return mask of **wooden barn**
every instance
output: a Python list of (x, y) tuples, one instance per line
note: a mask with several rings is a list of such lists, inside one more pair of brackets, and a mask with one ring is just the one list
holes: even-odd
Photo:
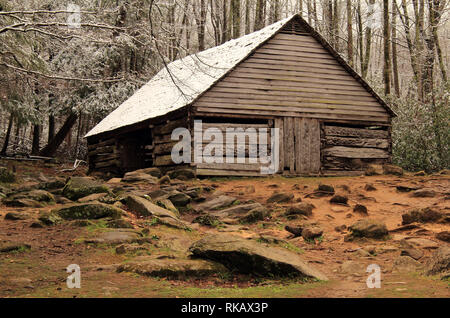
[[(159, 167), (164, 171), (173, 170), (181, 166), (172, 163), (171, 150), (177, 142), (170, 139), (174, 128), (185, 127), (194, 135), (194, 120), (201, 120), (203, 131), (213, 126), (224, 130), (228, 127), (255, 128), (279, 128), (280, 139), (279, 154), (279, 173), (293, 175), (351, 175), (360, 174), (368, 163), (389, 163), (391, 159), (391, 119), (396, 115), (374, 91), (319, 34), (297, 14), (261, 30), (224, 44), (184, 58), (171, 63), (87, 134), (90, 170), (120, 174), (147, 167)], [(243, 163), (197, 163), (189, 164), (199, 175), (214, 176), (259, 176), (261, 164), (247, 161)], [(252, 141), (246, 140), (246, 149)]]

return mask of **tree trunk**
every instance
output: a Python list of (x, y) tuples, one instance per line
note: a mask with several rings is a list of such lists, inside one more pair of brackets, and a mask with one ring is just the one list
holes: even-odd
[(262, 29), (265, 25), (265, 11), (266, 1), (264, 0), (257, 0), (256, 10), (255, 25), (254, 27), (255, 31)]
[(39, 154), (40, 142), (40, 132), (41, 128), (40, 125), (34, 125), (33, 128), (33, 134), (32, 145), (32, 149), (31, 154), (33, 155), (37, 155)]
[(224, 0), (223, 2), (223, 6), (222, 11), (223, 17), (222, 34), (222, 38), (221, 42), (222, 44), (228, 41), (229, 40), (228, 35), (228, 9), (227, 2), (229, 1)]
[(352, 6), (352, 2), (351, 0), (347, 0), (346, 2), (347, 16), (347, 51), (349, 64), (353, 67), (354, 63), (353, 44), (353, 31)]
[(63, 125), (53, 139), (40, 151), (40, 155), (43, 156), (48, 157), (52, 157), (55, 153), (68, 134), (75, 123), (78, 117), (78, 115), (74, 113), (71, 113), (67, 118)]
[(391, 27), (392, 53), (393, 83), (396, 96), (400, 98), (400, 87), (398, 69), (397, 45), (397, 29), (396, 31), (397, 24), (397, 20), (396, 7), (395, 0), (393, 0), (392, 3), (392, 23)]
[(356, 11), (358, 31), (358, 38), (359, 58), (360, 65), (361, 75), (364, 68), (364, 57), (363, 38), (363, 30), (362, 19), (361, 6), (361, 2), (362, 1), (358, 0), (357, 5), (357, 11)]
[(308, 22), (311, 26), (312, 24), (312, 11), (311, 0), (307, 0), (307, 9), (308, 13), (307, 14)]
[[(362, 64), (362, 74), (363, 78), (366, 78), (368, 73), (370, 58), (371, 54), (372, 36), (372, 25), (368, 24), (365, 35), (366, 43), (365, 53), (364, 60)], [(375, 0), (369, 0), (370, 8), (369, 12), (368, 13), (368, 20), (372, 20), (374, 12), (373, 11), (373, 7), (375, 3)]]
[(11, 113), (8, 124), (8, 126), (4, 141), (2, 149), (0, 153), (0, 155), (4, 156), (6, 155), (9, 142), (10, 137), (13, 124), (14, 118), (13, 114)]
[(250, 34), (251, 32), (251, 21), (250, 12), (251, 4), (251, 0), (246, 0), (245, 15), (246, 16), (245, 23), (245, 34)]
[(233, 21), (232, 23), (233, 29), (232, 34), (232, 38), (239, 38), (240, 36), (241, 23), (241, 19), (240, 10), (241, 12), (240, 0), (232, 0), (231, 3), (231, 16)]
[(199, 51), (201, 51), (205, 50), (205, 45), (206, 23), (206, 17), (207, 13), (206, 6), (206, 0), (201, 0), (200, 3), (200, 8), (197, 8), (196, 2), (193, 2), (194, 9), (195, 13), (195, 18), (197, 26), (198, 39), (198, 43)]
[(391, 67), (390, 40), (390, 27), (389, 0), (383, 0), (383, 30), (384, 52), (384, 62), (383, 75), (384, 81), (385, 95), (387, 96), (391, 94), (391, 75), (392, 71)]

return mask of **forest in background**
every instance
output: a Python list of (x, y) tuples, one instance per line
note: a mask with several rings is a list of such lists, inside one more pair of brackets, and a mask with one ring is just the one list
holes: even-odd
[[(398, 115), (393, 124), (393, 150), (395, 163), (410, 171), (424, 170), (430, 172), (450, 167), (449, 90), (448, 75), (450, 34), (449, 3), (445, 0), (217, 0), (94, 0), (27, 0), (0, 0), (0, 155), (23, 155), (58, 156), (66, 160), (85, 159), (87, 150), (83, 136), (103, 118), (128, 98), (162, 68), (172, 61), (255, 31), (295, 13), (300, 13), (386, 100)], [(72, 11), (73, 5), (80, 6), (80, 22)]]

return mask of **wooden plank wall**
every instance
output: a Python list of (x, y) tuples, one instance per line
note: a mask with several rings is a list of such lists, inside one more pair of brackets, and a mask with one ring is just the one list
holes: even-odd
[(370, 163), (376, 163), (380, 164), (390, 162), (391, 158), (390, 148), (391, 142), (390, 135), (388, 130), (376, 130), (364, 128), (353, 128), (334, 125), (323, 125), (322, 130), (322, 167), (324, 171), (332, 172), (335, 171), (362, 171)]
[[(252, 145), (258, 147), (259, 137), (259, 128), (266, 128), (268, 132), (267, 136), (268, 150), (268, 155), (270, 155), (270, 141), (271, 143), (270, 129), (273, 126), (269, 124), (260, 124), (232, 123), (230, 119), (230, 123), (202, 123), (202, 129), (200, 132), (204, 134), (207, 129), (216, 128), (222, 132), (223, 138), (223, 142), (226, 142), (226, 132), (227, 128), (241, 128), (245, 130), (252, 128), (256, 130), (257, 134), (244, 134), (245, 138), (244, 144), (236, 139), (233, 145), (220, 144), (210, 140), (203, 139), (203, 151), (208, 147), (219, 147), (222, 149), (223, 157), (223, 163), (195, 163), (197, 170), (197, 175), (218, 176), (260, 176), (261, 166), (267, 166), (259, 161), (258, 157), (256, 157), (257, 163), (253, 163), (249, 160), (256, 156), (251, 156), (249, 149)], [(238, 163), (237, 158), (237, 148), (241, 146), (245, 153), (245, 163)], [(234, 153), (233, 163), (227, 163), (226, 158), (227, 148)], [(248, 137), (255, 137), (256, 143), (253, 142), (253, 138)], [(259, 155), (259, 148), (257, 148), (258, 152)]]
[(121, 154), (118, 148), (117, 140), (114, 138), (108, 138), (104, 139), (100, 139), (95, 143), (88, 143), (88, 154), (89, 170), (92, 171), (97, 170), (95, 171), (105, 172), (110, 171), (117, 172), (120, 168), (120, 160)]
[(291, 174), (303, 175), (310, 174), (318, 174), (320, 170), (320, 125), (318, 120), (307, 118), (299, 118), (285, 117), (283, 120), (283, 135), (282, 148), (280, 144), (280, 150), (283, 154), (283, 160), (279, 159), (285, 171)]
[(279, 33), (201, 97), (194, 105), (197, 111), (203, 113), (287, 117), (300, 117), (333, 120), (350, 120), (383, 124), (389, 124), (389, 115), (380, 103), (336, 61), (336, 59), (311, 36), (300, 33), (289, 34)]
[(174, 129), (179, 128), (190, 128), (189, 119), (185, 116), (182, 117), (174, 118), (151, 126), (153, 137), (153, 144), (152, 146), (153, 150), (152, 154), (153, 160), (153, 166), (158, 167), (164, 171), (173, 169), (177, 166), (172, 161), (171, 155), (172, 149), (174, 145), (178, 143), (178, 141), (172, 141), (171, 136)]

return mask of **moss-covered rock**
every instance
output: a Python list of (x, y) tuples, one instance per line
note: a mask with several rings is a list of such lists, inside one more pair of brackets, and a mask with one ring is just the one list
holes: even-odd
[(168, 198), (173, 204), (174, 205), (179, 208), (182, 207), (186, 207), (191, 201), (191, 197), (183, 193), (179, 192), (174, 192), (168, 196)]
[(355, 238), (359, 238), (366, 237), (364, 238), (383, 239), (388, 235), (388, 231), (386, 226), (384, 223), (377, 221), (368, 219), (360, 220), (348, 228), (352, 231), (348, 239)]
[(294, 194), (290, 193), (280, 192), (275, 192), (268, 198), (267, 203), (287, 203), (293, 200), (294, 198)]
[(41, 213), (38, 219), (41, 223), (47, 226), (51, 226), (55, 225), (60, 224), (63, 220), (60, 216), (54, 213), (50, 213), (46, 212), (47, 213)]
[(97, 202), (91, 202), (93, 203), (76, 204), (62, 207), (51, 212), (57, 215), (63, 219), (68, 220), (93, 219), (110, 218), (116, 219), (120, 218), (122, 214), (122, 210), (112, 206)]
[(219, 234), (209, 234), (199, 241), (194, 243), (189, 249), (196, 257), (219, 262), (229, 269), (241, 273), (267, 277), (268, 276), (298, 276), (306, 278), (313, 278), (326, 281), (327, 277), (308, 264), (296, 253), (285, 249), (270, 246), (231, 235)]
[(402, 224), (405, 225), (410, 224), (415, 222), (426, 223), (433, 223), (443, 221), (444, 217), (443, 213), (440, 212), (431, 208), (427, 207), (428, 208), (418, 209), (413, 209), (402, 215)]
[(0, 182), (5, 183), (12, 183), (16, 181), (16, 177), (14, 172), (4, 167), (0, 167)]
[(71, 177), (64, 187), (63, 191), (63, 195), (69, 199), (75, 201), (81, 198), (97, 193), (110, 193), (109, 188), (94, 180), (90, 178), (84, 177)]
[(240, 222), (243, 223), (254, 223), (256, 222), (265, 220), (265, 218), (270, 216), (270, 215), (269, 211), (265, 208), (263, 207), (259, 207), (261, 208), (256, 208), (250, 211), (244, 216), (240, 218)]
[(55, 200), (54, 196), (50, 193), (46, 191), (42, 190), (34, 190), (27, 193), (19, 193), (13, 194), (5, 198), (3, 202), (6, 206), (15, 207), (33, 207), (37, 208), (42, 207), (49, 204), (54, 204)]
[(176, 170), (168, 172), (168, 176), (172, 179), (187, 180), (194, 179), (196, 178), (196, 174), (194, 170), (190, 169), (179, 169), (177, 170)]
[(192, 223), (197, 223), (206, 226), (214, 227), (220, 224), (221, 223), (220, 219), (216, 216), (208, 214), (204, 214), (206, 215), (202, 215), (195, 218)]

